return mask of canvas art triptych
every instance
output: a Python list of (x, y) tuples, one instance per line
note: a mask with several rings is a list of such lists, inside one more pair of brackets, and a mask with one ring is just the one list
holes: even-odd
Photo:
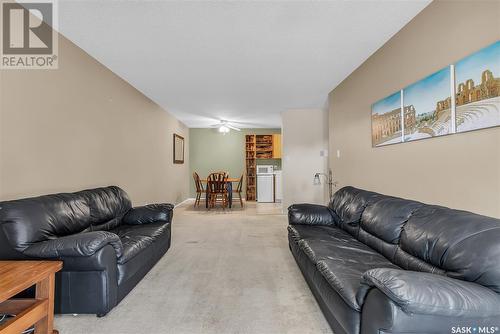
[(491, 127), (500, 126), (500, 41), (497, 42), (451, 65), (446, 67), (407, 87), (377, 102), (372, 105), (372, 146), (380, 146), (434, 137)]

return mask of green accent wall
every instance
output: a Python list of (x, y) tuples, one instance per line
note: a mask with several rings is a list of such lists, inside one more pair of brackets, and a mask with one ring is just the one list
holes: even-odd
[[(217, 129), (195, 128), (189, 128), (189, 147), (190, 179), (190, 196), (195, 197), (195, 187), (192, 173), (196, 171), (202, 178), (206, 178), (210, 172), (226, 170), (231, 177), (239, 177), (245, 172), (245, 135), (250, 134), (274, 134), (281, 133), (281, 129), (242, 129), (240, 132), (231, 130), (230, 132), (224, 135), (218, 132)], [(257, 164), (268, 164), (276, 166), (281, 170), (281, 159), (264, 159), (257, 160)], [(245, 190), (242, 195), (245, 196)]]

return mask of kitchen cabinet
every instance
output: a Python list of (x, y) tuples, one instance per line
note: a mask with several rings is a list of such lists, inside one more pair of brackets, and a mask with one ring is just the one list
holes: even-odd
[(275, 202), (282, 202), (283, 198), (282, 179), (282, 172), (280, 171), (275, 171), (274, 174), (274, 196)]
[(282, 134), (273, 134), (272, 137), (272, 150), (273, 148), (272, 154), (272, 158), (277, 159), (281, 159), (282, 154), (281, 135)]

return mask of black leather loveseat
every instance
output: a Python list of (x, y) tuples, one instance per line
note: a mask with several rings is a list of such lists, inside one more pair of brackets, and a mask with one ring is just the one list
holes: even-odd
[(55, 309), (56, 313), (86, 313), (104, 315), (120, 302), (164, 254), (170, 246), (173, 204), (156, 204), (133, 208), (127, 195), (120, 187), (113, 186), (72, 193), (63, 193), (10, 201), (0, 202), (0, 260), (59, 259), (64, 262), (63, 269), (56, 276), (56, 284)]
[(289, 209), (289, 244), (294, 257), (335, 334), (416, 333), (477, 333), (500, 333), (500, 266), (500, 220), (470, 213), (383, 195), (350, 187), (345, 187), (336, 192), (328, 206), (305, 204), (292, 205)]

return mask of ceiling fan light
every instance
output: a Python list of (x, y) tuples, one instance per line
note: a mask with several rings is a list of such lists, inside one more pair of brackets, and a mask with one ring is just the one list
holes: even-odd
[(223, 125), (219, 127), (218, 131), (221, 133), (228, 133), (230, 130), (227, 126)]

